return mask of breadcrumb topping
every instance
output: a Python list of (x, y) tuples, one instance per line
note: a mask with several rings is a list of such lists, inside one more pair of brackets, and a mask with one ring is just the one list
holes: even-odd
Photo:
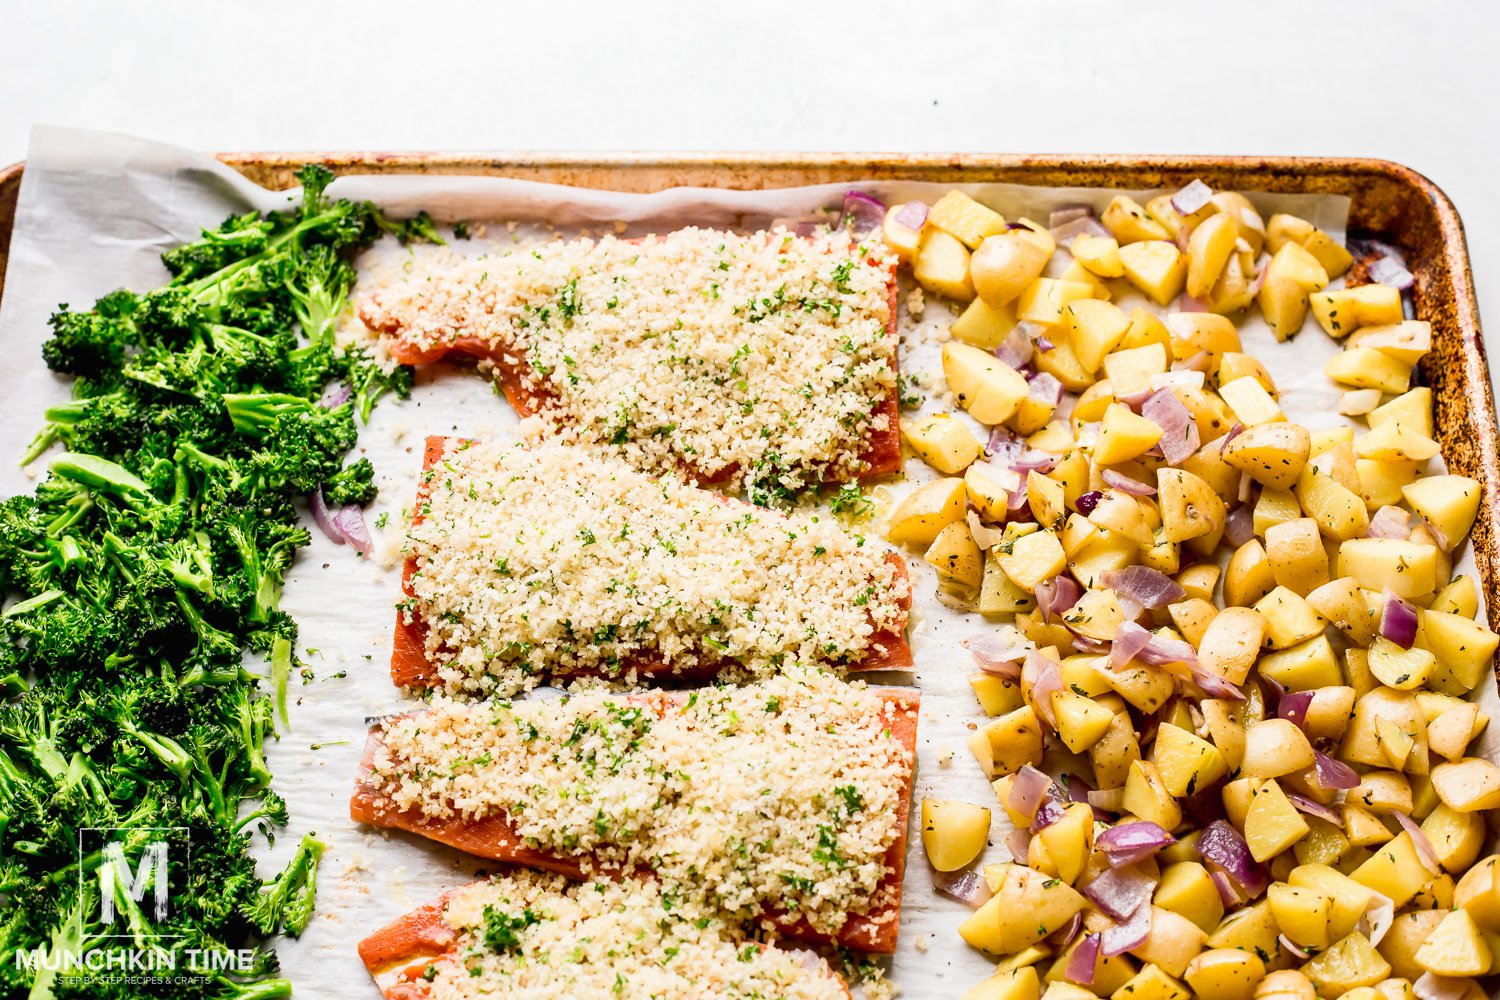
[(387, 721), (369, 782), (389, 805), (433, 818), (475, 821), (500, 814), (530, 847), (580, 861), (585, 873), (652, 870), (672, 897), (696, 900), (741, 920), (782, 912), (806, 918), (814, 928), (832, 935), (853, 915), (880, 907), (888, 874), (886, 854), (901, 832), (896, 821), (912, 775), (912, 754), (890, 728), (897, 713), (915, 712), (915, 707), (892, 703), (875, 690), (814, 672), (801, 679), (782, 677), (751, 686), (621, 697), (590, 694), (559, 700), (474, 703), (437, 699), (428, 712)]
[(896, 262), (879, 243), (855, 244), (845, 232), (804, 239), (782, 228), (748, 235), (691, 228), (635, 242), (615, 238), (556, 240), (455, 263), (424, 267), (376, 289), (360, 303), (359, 314), (372, 329), (394, 333), (399, 344), (417, 352), (439, 351), (461, 341), (478, 341), (504, 370), (516, 370), (530, 395), (541, 399), (541, 414), (563, 440), (611, 447), (638, 469), (659, 473), (692, 470), (710, 482), (728, 478), (774, 494), (859, 475), (868, 465), (861, 457), (874, 432), (886, 430), (889, 417), (876, 411), (896, 388), (895, 358), (898, 342), (889, 307)]
[(585, 449), (553, 444), (530, 448), (501, 442), (466, 445), (454, 441), (439, 464), (425, 473), (425, 498), (407, 536), (416, 567), (404, 610), (427, 624), (427, 653), (449, 691), (516, 693), (549, 676), (593, 673), (612, 678), (626, 676), (642, 663), (663, 664), (673, 671), (709, 668), (728, 674), (767, 676), (793, 661), (851, 664), (886, 651), (878, 637), (904, 628), (909, 585), (878, 547), (846, 532), (827, 515), (774, 513), (688, 486), (673, 477), (652, 477)]
[(702, 1000), (707, 997), (770, 1000), (843, 1000), (846, 990), (823, 959), (808, 952), (785, 950), (747, 939), (715, 917), (672, 898), (654, 883), (620, 883), (604, 880), (573, 885), (559, 877), (517, 871), (460, 889), (449, 897), (442, 917), (459, 935), (457, 956), (429, 966), (431, 1000), (470, 1000), (475, 997), (500, 996), (541, 1000), (573, 1000), (588, 997), (649, 997), (661, 1000)]

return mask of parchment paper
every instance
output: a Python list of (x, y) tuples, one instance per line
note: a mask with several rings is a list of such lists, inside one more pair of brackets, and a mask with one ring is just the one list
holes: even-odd
[[(404, 704), (386, 673), (399, 574), (400, 518), (413, 493), (423, 439), (429, 432), (493, 437), (517, 422), (507, 405), (474, 373), (440, 367), (421, 373), (411, 401), (383, 400), (359, 444), (379, 471), (380, 495), (369, 519), (388, 513), (383, 558), (363, 559), (317, 534), (289, 575), (283, 606), (301, 622), (302, 655), (311, 668), (304, 684), (293, 680), (292, 728), (269, 753), (277, 788), (289, 801), (293, 826), (264, 857), (264, 871), (276, 871), (302, 831), (313, 829), (329, 843), (320, 878), (318, 915), (300, 941), (281, 943), (282, 964), (302, 997), (377, 997), (353, 948), (361, 937), (485, 869), (483, 865), (415, 837), (374, 833), (349, 821), (347, 804), (369, 717), (392, 712)], [(4, 405), (0, 485), (7, 493), (32, 489), (37, 471), (14, 468), (48, 405), (68, 397), (68, 382), (47, 372), (38, 355), (49, 313), (62, 301), (82, 306), (115, 286), (153, 287), (167, 278), (156, 256), (234, 211), (285, 207), (295, 196), (265, 191), (205, 155), (112, 134), (41, 128), (33, 133), (0, 316), (0, 335), (12, 360), (0, 373)], [(603, 230), (621, 221), (631, 233), (680, 225), (751, 226), (840, 204), (844, 185), (761, 192), (677, 189), (652, 195), (625, 195), (490, 178), (360, 176), (336, 180), (329, 194), (372, 199), (397, 217), (424, 208), (438, 220), (487, 222), (484, 238), (452, 243), (454, 252), (477, 253), (536, 232), (536, 223)], [(916, 801), (927, 794), (989, 805), (996, 814), (988, 860), (1003, 856), (1004, 813), (963, 743), (982, 718), (964, 677), (973, 668), (959, 641), (989, 626), (980, 616), (951, 612), (933, 600), (934, 579), (917, 552), (907, 551), (916, 601), (912, 640), (918, 670), (893, 680), (916, 683), (922, 692)], [(954, 931), (969, 911), (932, 891), (914, 817), (900, 946), (890, 971), (906, 997), (955, 998), (992, 970), (992, 963), (962, 943)], [(1270, 368), (1288, 417), (1318, 428), (1337, 423), (1338, 390), (1321, 374), (1325, 360), (1340, 348), (1311, 322), (1291, 344), (1277, 345), (1254, 311), (1240, 329), (1246, 348)], [(903, 367), (930, 386), (924, 410), (951, 408), (943, 398), (938, 352), (950, 316), (943, 303), (929, 300), (919, 320), (902, 305)], [(1045, 218), (1053, 207), (1083, 201), (1102, 209), (1113, 192), (992, 185), (960, 185), (1009, 217)], [(1347, 213), (1343, 197), (1249, 195), (1263, 213), (1291, 210), (1341, 238)], [(918, 197), (931, 202), (953, 185), (874, 183), (857, 186), (888, 202)], [(405, 263), (408, 253), (386, 242), (361, 262), (361, 281)], [(921, 461), (907, 461), (908, 479), (888, 487), (895, 498), (934, 475)], [(1486, 710), (1497, 712), (1493, 677), (1486, 675)], [(1133, 296), (1122, 307), (1148, 303)]]

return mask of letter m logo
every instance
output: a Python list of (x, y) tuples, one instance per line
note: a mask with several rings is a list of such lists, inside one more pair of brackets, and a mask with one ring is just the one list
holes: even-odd
[(144, 845), (137, 866), (132, 872), (121, 841), (111, 841), (104, 846), (100, 874), (101, 896), (99, 921), (106, 926), (115, 923), (118, 906), (130, 905), (123, 901), (127, 897), (136, 904), (142, 904), (149, 890), (153, 896), (152, 919), (157, 922), (166, 921), (168, 914), (168, 842), (154, 841)]

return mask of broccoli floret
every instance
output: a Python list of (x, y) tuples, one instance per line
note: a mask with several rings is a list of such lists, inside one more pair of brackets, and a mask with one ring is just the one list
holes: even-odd
[(340, 507), (351, 504), (365, 506), (374, 500), (377, 490), (374, 480), (374, 467), (366, 457), (347, 466), (323, 484), (323, 494), (326, 501), (331, 507)]
[(335, 320), (342, 311), (355, 278), (353, 268), (331, 246), (319, 245), (306, 249), (298, 259), (296, 269), (287, 285), (296, 315), (304, 335), (315, 344), (327, 344), (332, 338)]
[(305, 928), (315, 904), (317, 867), (326, 845), (309, 834), (304, 836), (293, 858), (277, 878), (262, 889), (248, 909), (247, 916), (263, 934), (275, 933), (278, 928), (293, 937), (299, 936)]
[(124, 363), (126, 350), (133, 340), (133, 329), (128, 323), (94, 312), (69, 311), (65, 304), (49, 320), (53, 336), (43, 344), (42, 352), (44, 361), (50, 369), (60, 373), (96, 377), (104, 373), (119, 370)]
[(203, 230), (200, 239), (169, 250), (162, 254), (162, 262), (176, 278), (187, 280), (222, 269), (232, 262), (260, 253), (265, 249), (274, 227), (271, 221), (263, 218), (254, 210), (241, 215), (231, 216), (215, 230)]

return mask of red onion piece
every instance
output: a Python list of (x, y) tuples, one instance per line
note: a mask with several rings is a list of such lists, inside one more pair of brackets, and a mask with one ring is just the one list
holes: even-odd
[(1037, 833), (1053, 824), (1064, 817), (1064, 808), (1055, 799), (1047, 798), (1041, 804), (1030, 826), (1031, 832)]
[(1035, 449), (1027, 449), (1011, 463), (1011, 468), (1018, 473), (1034, 471), (1043, 472), (1050, 471), (1061, 460), (1061, 456)]
[(1035, 646), (1012, 626), (1004, 626), (991, 632), (981, 633), (962, 640), (960, 644), (969, 651), (976, 664), (985, 671), (1013, 679), (1020, 677), (1020, 663)]
[(1242, 503), (1229, 513), (1226, 519), (1225, 528), (1225, 537), (1229, 543), (1237, 547), (1245, 544), (1254, 537), (1254, 516), (1253, 506), (1247, 503)]
[(1436, 875), (1441, 869), (1439, 861), (1431, 842), (1415, 821), (1407, 814), (1396, 810), (1394, 814), (1401, 827), (1410, 835), (1419, 858), (1429, 871)]
[(1027, 483), (1023, 477), (1016, 488), (1010, 491), (1007, 500), (1007, 509), (1010, 515), (1007, 520), (1029, 520), (1029, 517), (1018, 517), (1014, 515), (1028, 507)]
[(1290, 939), (1284, 934), (1279, 934), (1278, 939), (1282, 947), (1286, 949), (1292, 956), (1299, 960), (1305, 960), (1310, 957), (1310, 953), (1303, 949)]
[(1088, 898), (1104, 913), (1116, 921), (1126, 920), (1152, 898), (1157, 881), (1138, 871), (1122, 868), (1111, 868), (1103, 871), (1083, 889), (1083, 894)]
[(1036, 372), (1028, 377), (1028, 397), (1044, 405), (1054, 407), (1060, 405), (1064, 392), (1064, 388), (1060, 381), (1050, 374), (1045, 372)]
[(1422, 518), (1417, 518), (1417, 523), (1432, 535), (1434, 540), (1443, 551), (1451, 551), (1453, 546), (1450, 540), (1444, 532), (1434, 524)]
[(1011, 462), (1018, 458), (1025, 449), (1025, 443), (1004, 427), (998, 425), (992, 428), (987, 442), (986, 449), (993, 459), (1004, 466), (1009, 467)]
[(1116, 957), (1142, 945), (1148, 939), (1151, 928), (1151, 908), (1149, 903), (1143, 905), (1127, 920), (1103, 931), (1101, 938), (1101, 953), (1107, 957)]
[(1338, 814), (1331, 808), (1300, 795), (1293, 793), (1287, 793), (1287, 799), (1298, 811), (1306, 815), (1315, 817), (1336, 826), (1342, 826), (1342, 821)]
[(352, 392), (350, 386), (343, 382), (339, 382), (326, 389), (319, 402), (319, 406), (326, 409), (334, 409), (345, 403), (351, 398)]
[(1254, 300), (1258, 295), (1265, 282), (1267, 274), (1267, 266), (1270, 258), (1268, 254), (1262, 254), (1255, 263), (1256, 271), (1247, 289), (1249, 299)]
[(1046, 335), (1038, 335), (1035, 339), (1037, 349), (1044, 353), (1050, 352), (1055, 348), (1055, 344)]
[(1064, 948), (1076, 937), (1082, 928), (1082, 913), (1078, 912), (1071, 917), (1068, 922), (1047, 936), (1044, 940), (1055, 947)]
[(977, 909), (992, 897), (987, 882), (977, 873), (965, 869), (952, 872), (933, 871), (931, 875), (934, 888), (939, 892), (967, 905), (972, 909)]
[(1123, 812), (1122, 802), (1123, 796), (1123, 788), (1112, 789), (1092, 790), (1087, 793), (1088, 803), (1096, 809), (1096, 816), (1099, 811), (1110, 812)]
[(1199, 179), (1195, 179), (1187, 185), (1172, 195), (1170, 200), (1173, 208), (1180, 214), (1184, 216), (1190, 216), (1198, 211), (1208, 204), (1213, 195), (1213, 190)]
[(1061, 614), (1074, 606), (1084, 593), (1082, 587), (1069, 576), (1061, 574), (1037, 585), (1035, 595), (1044, 615), (1044, 620), (1049, 620), (1052, 615)]
[(1167, 462), (1176, 465), (1198, 450), (1200, 443), (1197, 425), (1187, 408), (1173, 393), (1166, 389), (1160, 389), (1151, 395), (1141, 406), (1141, 415), (1158, 425), (1162, 430), (1162, 437), (1158, 443)]
[(1269, 883), (1269, 875), (1264, 866), (1255, 861), (1243, 837), (1228, 822), (1220, 820), (1209, 825), (1200, 836), (1197, 842), (1198, 851), (1201, 857), (1220, 867), (1252, 898), (1263, 892)]
[(1051, 699), (1051, 693), (1063, 689), (1059, 666), (1056, 662), (1033, 649), (1027, 654), (1022, 671), (1022, 682), (1030, 697), (1035, 713), (1044, 724), (1055, 732), (1057, 727)]
[(1094, 217), (1095, 212), (1092, 206), (1081, 204), (1072, 204), (1062, 206), (1049, 212), (1048, 228), (1053, 229), (1078, 219)]
[(334, 523), (348, 540), (350, 545), (361, 555), (368, 555), (373, 549), (373, 542), (363, 515), (363, 510), (357, 505), (351, 504), (343, 507), (333, 516)]
[(1194, 297), (1185, 292), (1181, 293), (1177, 302), (1177, 311), (1184, 313), (1205, 313), (1211, 311), (1212, 303), (1207, 300)]
[(1023, 817), (1028, 825), (1034, 821), (1038, 811), (1053, 785), (1051, 778), (1044, 772), (1028, 764), (1024, 766), (1017, 772), (1005, 804), (1009, 810)]
[(1235, 909), (1247, 901), (1248, 897), (1243, 893), (1223, 870), (1216, 868), (1210, 871), (1210, 876), (1226, 909)]
[(1064, 625), (1072, 636), (1072, 645), (1076, 651), (1092, 655), (1106, 653), (1110, 650), (1110, 643), (1081, 634), (1070, 626)]
[[(1199, 351), (1191, 356), (1181, 361), (1173, 363), (1173, 372), (1191, 372), (1206, 373), (1210, 367), (1212, 359), (1207, 351)], [(1198, 383), (1200, 388), (1202, 383)]]
[(1367, 271), (1372, 282), (1383, 284), (1404, 291), (1412, 288), (1414, 284), (1414, 277), (1401, 263), (1389, 256), (1385, 256), (1371, 264)]
[(845, 194), (841, 222), (855, 238), (861, 238), (879, 230), (882, 226), (887, 206), (867, 194), (855, 191), (850, 191)]
[(1101, 581), (1107, 587), (1147, 608), (1155, 610), (1182, 600), (1187, 593), (1180, 585), (1160, 571), (1143, 565), (1103, 571)]
[(1086, 517), (1092, 513), (1103, 496), (1101, 491), (1089, 491), (1079, 495), (1074, 504), (1075, 510)]
[(1237, 437), (1246, 429), (1244, 425), (1237, 421), (1232, 425), (1230, 429), (1222, 440), (1220, 447), (1220, 451), (1221, 455), (1226, 452), (1231, 442)]
[(1031, 836), (1028, 830), (1019, 827), (1006, 836), (1005, 843), (1012, 856), (1018, 863), (1026, 864), (1028, 859)]
[(1398, 507), (1393, 507), (1389, 504), (1379, 509), (1370, 520), (1370, 528), (1365, 529), (1365, 538), (1400, 538), (1401, 542), (1412, 536), (1412, 515)]
[(1109, 236), (1113, 234), (1096, 219), (1091, 217), (1086, 217), (1068, 221), (1050, 229), (1051, 236), (1058, 245), (1069, 248), (1076, 238), (1081, 235), (1100, 236)]
[(1211, 698), (1235, 701), (1246, 701), (1244, 693), (1229, 680), (1198, 663), (1189, 663), (1189, 668), (1193, 681), (1205, 695)]
[(1108, 663), (1111, 668), (1122, 669), (1131, 662), (1144, 650), (1151, 640), (1152, 633), (1135, 622), (1127, 621), (1121, 624), (1111, 645)]
[(1356, 772), (1346, 764), (1315, 749), (1315, 780), (1321, 789), (1349, 789), (1358, 787), (1360, 780)]
[(1157, 490), (1155, 486), (1141, 482), (1107, 467), (1102, 474), (1103, 481), (1110, 486), (1133, 496), (1147, 496), (1156, 494)]
[(1395, 908), (1392, 899), (1380, 893), (1372, 891), (1372, 896), (1360, 921), (1360, 928), (1373, 945), (1378, 945), (1389, 930), (1394, 920)]
[(1304, 727), (1308, 710), (1314, 698), (1315, 692), (1310, 690), (1290, 693), (1282, 697), (1276, 711), (1278, 717), (1294, 723), (1299, 729)]
[(1415, 608), (1404, 600), (1387, 589), (1384, 596), (1384, 601), (1379, 628), (1379, 634), (1388, 640), (1404, 649), (1410, 649), (1414, 643), (1418, 625), (1418, 616)]
[(1175, 839), (1172, 834), (1152, 821), (1138, 820), (1112, 827), (1098, 835), (1095, 845), (1104, 852), (1111, 867), (1115, 868), (1128, 866), (1153, 855), (1162, 849), (1175, 843)]
[(895, 222), (912, 230), (920, 230), (926, 222), (929, 210), (927, 205), (920, 201), (911, 201), (902, 205), (895, 215)]
[(309, 495), (308, 500), (311, 513), (316, 524), (325, 535), (336, 544), (344, 544), (347, 539), (330, 512), (319, 488)]
[(1072, 953), (1064, 974), (1065, 979), (1081, 986), (1091, 986), (1094, 980), (1101, 946), (1101, 935), (1097, 933), (1089, 933)]
[(1439, 977), (1430, 972), (1425, 972), (1413, 983), (1413, 993), (1420, 1000), (1464, 1000), (1472, 995), (1469, 990), (1473, 983), (1471, 979)]
[(1012, 368), (1018, 369), (1027, 364), (1034, 352), (1034, 344), (1029, 333), (1018, 323), (1010, 332), (1005, 339), (993, 352), (995, 357)]

